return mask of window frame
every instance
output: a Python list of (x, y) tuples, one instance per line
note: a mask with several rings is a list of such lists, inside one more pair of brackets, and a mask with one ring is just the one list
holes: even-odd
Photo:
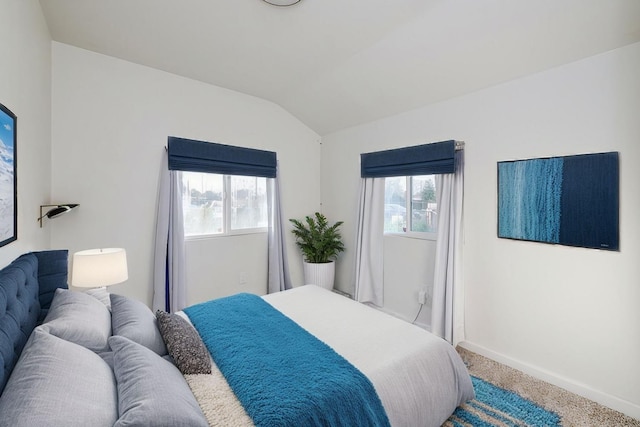
[[(405, 199), (405, 207), (407, 222), (406, 231), (383, 231), (384, 236), (406, 238), (435, 241), (437, 240), (437, 232), (417, 231), (410, 230), (413, 220), (411, 213), (412, 212), (411, 207), (412, 198), (408, 196)], [(406, 181), (406, 195), (409, 195), (413, 194), (413, 175), (403, 176)], [(429, 174), (434, 176), (434, 185), (435, 183), (435, 174)]]
[[(268, 231), (268, 226), (247, 228), (231, 229), (231, 214), (232, 204), (230, 199), (231, 197), (231, 180), (232, 176), (241, 176), (239, 175), (235, 175), (204, 172), (196, 172), (186, 171), (190, 173), (204, 173), (222, 176), (223, 187), (222, 192), (223, 209), (222, 210), (222, 221), (223, 231), (219, 233), (210, 233), (194, 234), (188, 235), (185, 233), (184, 237), (185, 241), (194, 240), (201, 240), (224, 237), (229, 237), (256, 234), (266, 234)], [(259, 178), (270, 179), (266, 177), (255, 177)], [(183, 217), (183, 225), (184, 223), (184, 215)], [(184, 173), (185, 171), (180, 172)]]

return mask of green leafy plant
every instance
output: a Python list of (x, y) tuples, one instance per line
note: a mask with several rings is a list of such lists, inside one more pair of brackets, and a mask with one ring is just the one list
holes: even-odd
[(305, 261), (311, 263), (327, 263), (336, 259), (339, 253), (345, 250), (339, 228), (343, 223), (343, 221), (339, 221), (330, 226), (326, 218), (323, 214), (316, 212), (314, 217), (306, 216), (304, 222), (294, 219), (289, 220), (295, 226), (292, 231), (296, 238), (296, 244), (301, 249)]

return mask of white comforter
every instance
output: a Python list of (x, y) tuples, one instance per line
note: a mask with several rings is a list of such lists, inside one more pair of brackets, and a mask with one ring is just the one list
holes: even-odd
[[(309, 285), (262, 297), (268, 302), (339, 353), (368, 377), (377, 391), (393, 427), (441, 426), (458, 405), (474, 397), (473, 387), (465, 366), (453, 347), (443, 340), (420, 328), (317, 286)], [(219, 411), (226, 405), (234, 413), (238, 412), (239, 402), (227, 403), (235, 398), (215, 368), (213, 376), (187, 376), (187, 380), (212, 425), (230, 419)]]

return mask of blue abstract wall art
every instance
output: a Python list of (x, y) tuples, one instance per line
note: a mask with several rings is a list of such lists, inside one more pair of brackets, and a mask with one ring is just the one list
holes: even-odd
[(604, 153), (498, 162), (498, 237), (614, 251), (619, 251), (619, 152)]

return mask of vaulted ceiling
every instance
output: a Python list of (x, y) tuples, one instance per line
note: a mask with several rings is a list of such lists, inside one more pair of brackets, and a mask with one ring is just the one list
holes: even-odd
[(640, 41), (640, 0), (303, 0), (292, 7), (276, 7), (258, 0), (39, 0), (53, 40), (266, 99), (281, 106), (321, 135), (457, 96), (629, 44)]

